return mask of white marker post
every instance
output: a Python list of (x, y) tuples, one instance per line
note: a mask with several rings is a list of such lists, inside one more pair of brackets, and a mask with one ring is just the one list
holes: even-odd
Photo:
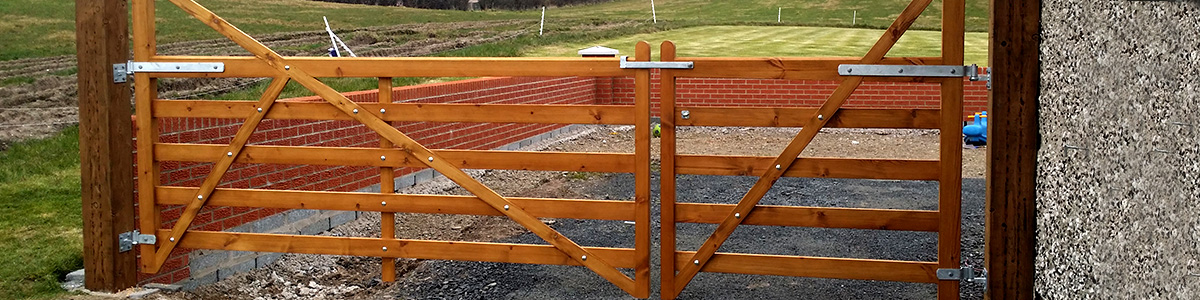
[(777, 19), (777, 23), (781, 23), (781, 14), (782, 8), (780, 7), (778, 11)]
[(323, 16), (324, 21), (326, 26), (325, 27), (329, 35), (331, 42), (333, 53), (336, 57), (340, 57), (341, 55), (339, 50), (338, 49), (338, 45), (336, 41), (335, 36), (330, 27), (327, 17)]
[(545, 18), (546, 7), (544, 5), (542, 9), (541, 21), (539, 29), (539, 36), (542, 36), (543, 34)]
[(654, 2), (655, 1), (651, 0), (652, 16), (653, 20), (656, 25), (657, 22), (656, 11)]
[(856, 25), (857, 13), (856, 9), (853, 14), (852, 21), (852, 25)]

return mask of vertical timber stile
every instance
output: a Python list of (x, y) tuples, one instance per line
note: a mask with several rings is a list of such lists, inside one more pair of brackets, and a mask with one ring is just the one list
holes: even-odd
[[(661, 125), (660, 148), (660, 244), (661, 249), (660, 272), (661, 281), (660, 292), (660, 298), (667, 299), (679, 293), (674, 281), (676, 268), (675, 261), (676, 242), (675, 211), (676, 189), (675, 157), (676, 153), (676, 134), (675, 119), (677, 115), (675, 107), (676, 89), (675, 75), (673, 71), (664, 68), (660, 74), (661, 82), (660, 119)], [(670, 41), (666, 41), (661, 44), (660, 51), (660, 60), (666, 62), (676, 60), (676, 45)]]
[[(396, 240), (395, 230), (396, 226), (395, 213), (389, 212), (382, 212), (380, 220), (381, 228), (381, 238), (385, 240)], [(388, 167), (380, 167), (380, 192), (383, 194), (391, 194), (396, 192), (395, 183), (394, 168)], [(382, 77), (378, 81), (378, 100), (380, 104), (392, 103), (392, 78)], [(383, 257), (381, 268), (381, 280), (384, 282), (394, 282), (396, 279), (395, 258)], [(382, 136), (380, 136), (380, 148), (384, 149), (393, 148), (392, 143)], [(380, 114), (383, 115), (387, 112), (381, 109)], [(381, 161), (387, 158), (381, 157)], [(401, 159), (398, 157), (392, 159)]]
[[(960, 269), (961, 243), (962, 154), (963, 82), (962, 78), (948, 78), (941, 81), (941, 119), (939, 160), (941, 164), (941, 177), (939, 181), (938, 209), (940, 217), (938, 233), (938, 267), (942, 269)], [(964, 61), (965, 0), (943, 0), (942, 51), (943, 65), (962, 65)], [(942, 300), (959, 300), (960, 280), (943, 280), (938, 283), (938, 298)]]
[[(155, 190), (160, 181), (161, 168), (154, 156), (155, 143), (159, 142), (159, 120), (153, 116), (154, 109), (153, 101), (157, 100), (158, 80), (144, 73), (135, 73), (134, 77), (137, 138), (137, 181), (139, 217), (142, 221), (139, 225), (139, 231), (143, 233), (154, 233), (161, 224), (161, 209), (155, 199)], [(153, 0), (133, 0), (133, 55), (135, 61), (148, 61), (157, 55), (156, 47), (155, 4)], [(157, 249), (156, 244), (144, 244), (139, 246), (140, 270), (149, 270), (155, 263), (153, 254)]]
[[(651, 155), (650, 151), (651, 133), (650, 123), (651, 77), (650, 69), (638, 70), (635, 76), (635, 156), (635, 217), (635, 254), (638, 262), (635, 268), (635, 287), (631, 295), (637, 298), (648, 298), (650, 286), (650, 250), (651, 246), (650, 213), (650, 195), (651, 191), (650, 172)], [(651, 61), (650, 46), (646, 41), (640, 41), (635, 48), (636, 61)]]

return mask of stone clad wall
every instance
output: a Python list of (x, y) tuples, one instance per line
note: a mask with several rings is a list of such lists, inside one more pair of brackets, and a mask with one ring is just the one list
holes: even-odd
[(1040, 122), (1041, 144), (1038, 155), (1036, 291), (1040, 299), (1200, 299), (1200, 275), (1200, 255), (1200, 127), (1200, 21), (1200, 4), (1196, 1), (1120, 1), (1044, 0), (1042, 20)]

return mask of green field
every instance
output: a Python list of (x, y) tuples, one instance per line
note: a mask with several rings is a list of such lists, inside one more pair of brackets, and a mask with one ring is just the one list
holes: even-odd
[[(703, 26), (651, 33), (641, 34), (599, 41), (582, 43), (568, 43), (538, 48), (530, 51), (528, 56), (577, 56), (577, 50), (595, 45), (601, 45), (620, 50), (622, 54), (632, 56), (635, 44), (639, 41), (647, 41), (651, 43), (653, 56), (657, 59), (659, 42), (669, 40), (676, 43), (679, 57), (727, 57), (731, 56), (752, 57), (813, 57), (836, 56), (863, 56), (881, 35), (883, 31), (874, 29), (762, 26)], [(936, 31), (908, 31), (887, 56), (940, 56), (941, 33)], [(965, 59), (967, 64), (987, 65), (987, 33), (967, 33)]]
[(82, 267), (82, 233), (79, 168), (78, 127), (72, 127), (53, 137), (19, 143), (0, 153), (0, 299), (16, 299), (59, 294), (63, 291), (58, 285), (61, 275)]
[[(300, 0), (197, 0), (201, 3), (251, 35), (282, 32), (322, 30), (324, 26), (320, 18), (327, 15), (336, 28), (346, 28), (439, 22), (518, 19), (537, 20), (540, 13), (533, 11), (498, 11), (466, 12), (341, 4)], [(656, 2), (659, 23), (678, 26), (711, 25), (775, 25), (843, 27), (852, 26), (851, 16), (858, 11), (857, 27), (885, 28), (909, 2), (904, 0), (775, 1), (771, 0), (736, 1), (662, 0)], [(74, 0), (5, 0), (0, 2), (0, 46), (0, 60), (63, 55), (74, 53)], [(619, 20), (650, 21), (649, 1), (621, 0), (597, 5), (553, 8), (547, 11), (547, 22), (556, 25), (586, 24), (594, 20)], [(156, 0), (158, 40), (162, 43), (220, 38), (215, 32), (188, 16), (168, 1)], [(969, 0), (967, 27), (969, 31), (986, 31), (987, 1)], [(936, 1), (915, 24), (915, 28), (935, 29), (940, 27), (940, 1)], [(783, 23), (775, 23), (779, 7), (783, 9)]]

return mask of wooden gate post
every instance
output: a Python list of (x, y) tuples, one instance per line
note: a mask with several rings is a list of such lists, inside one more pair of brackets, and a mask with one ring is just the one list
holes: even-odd
[(990, 299), (1034, 299), (1035, 220), (1036, 216), (1036, 156), (1039, 141), (1038, 102), (1040, 83), (1039, 54), (1040, 14), (1041, 0), (993, 0), (990, 51), (993, 88), (990, 95), (988, 157), (985, 264), (989, 271), (986, 297)]
[(113, 64), (124, 63), (128, 58), (128, 22), (127, 0), (76, 0), (76, 20), (82, 197), (84, 264), (86, 274), (85, 287), (94, 291), (116, 291), (133, 286), (137, 280), (135, 251), (119, 252), (118, 234), (134, 230), (132, 150), (132, 128), (129, 84), (114, 83)]

